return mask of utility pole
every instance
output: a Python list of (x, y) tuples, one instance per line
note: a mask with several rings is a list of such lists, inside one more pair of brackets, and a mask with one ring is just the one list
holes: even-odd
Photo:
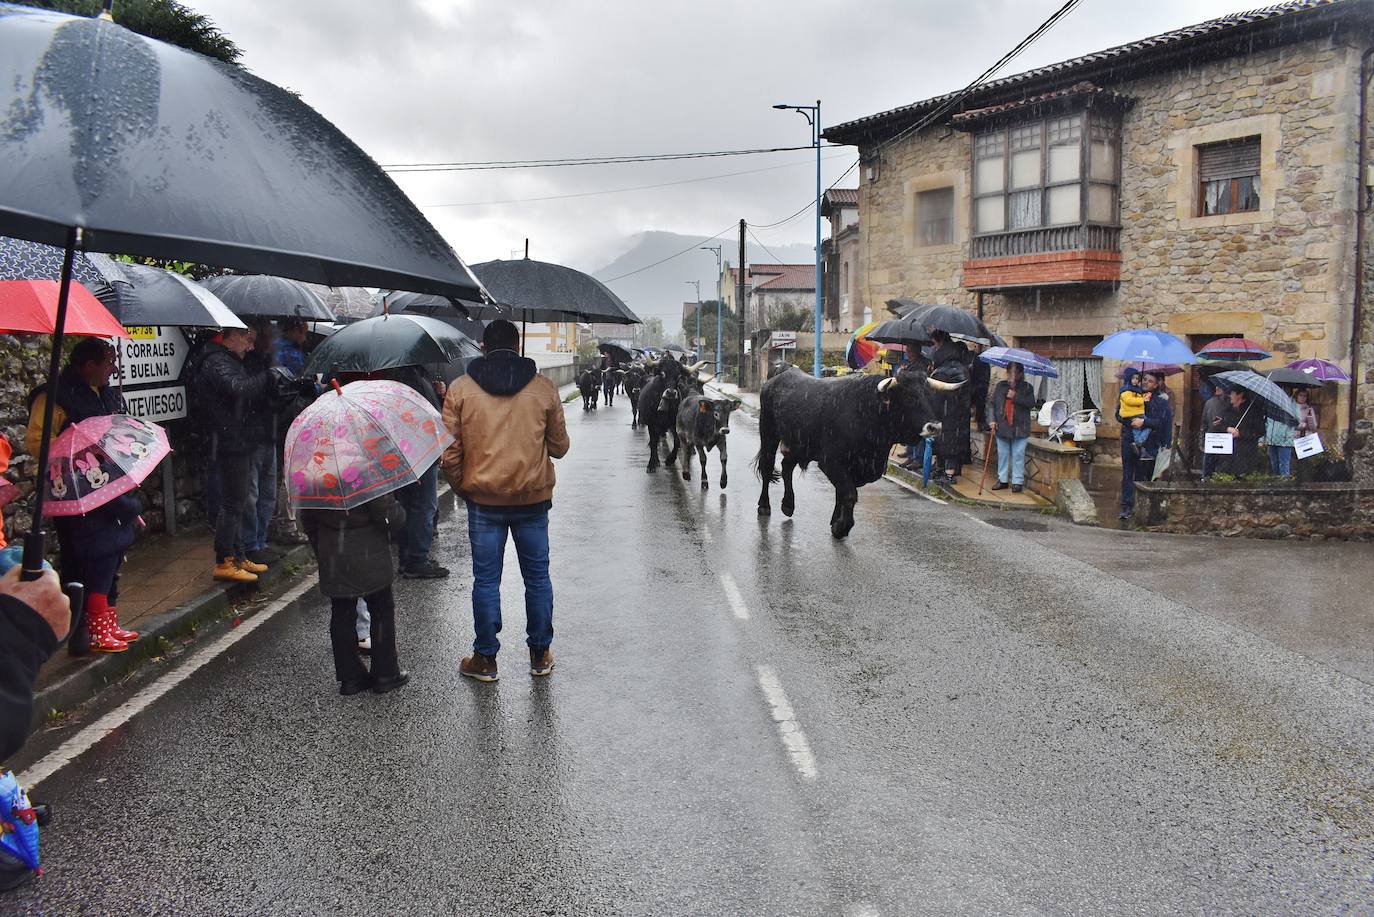
[(717, 261), (716, 284), (717, 321), (716, 354), (715, 370), (718, 375), (723, 369), (722, 360), (722, 245), (715, 246), (702, 246), (701, 250), (706, 250), (714, 253)]
[(821, 351), (822, 339), (822, 268), (820, 248), (822, 191), (821, 184), (821, 123), (820, 119), (821, 101), (817, 100), (814, 106), (804, 105), (777, 104), (772, 107), (781, 110), (795, 110), (807, 119), (812, 132), (812, 142), (816, 151), (815, 243), (814, 254), (815, 258), (814, 375), (819, 378), (822, 373)]
[(738, 331), (738, 358), (737, 383), (741, 389), (745, 384), (745, 362), (744, 343), (746, 332), (746, 321), (747, 307), (745, 299), (746, 245), (746, 220), (740, 219), (739, 224), (737, 283), (736, 303)]
[(689, 281), (682, 281), (686, 284), (693, 285), (696, 292), (696, 306), (695, 310), (696, 322), (696, 334), (693, 343), (693, 350), (700, 346), (698, 342), (701, 337), (701, 304), (699, 286), (699, 280), (691, 280)]

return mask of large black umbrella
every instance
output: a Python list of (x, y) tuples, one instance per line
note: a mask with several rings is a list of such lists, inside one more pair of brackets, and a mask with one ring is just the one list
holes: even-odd
[(446, 297), (410, 292), (391, 292), (382, 297), (373, 314), (408, 314), (423, 315), (439, 319), (453, 326), (475, 340), (481, 340), (485, 324), (480, 317), (495, 318), (502, 314), (493, 307), (480, 303), (464, 302), (454, 303)]
[(573, 321), (593, 323), (636, 324), (642, 322), (618, 296), (600, 281), (580, 271), (561, 265), (524, 258), (492, 261), (472, 266), (473, 273), (480, 279), (496, 302), (508, 308), (511, 319), (528, 322), (556, 322)]
[(375, 317), (344, 326), (316, 346), (301, 375), (306, 376), (346, 372), (365, 373), (405, 366), (459, 363), (481, 355), (481, 349), (474, 340), (443, 321), (425, 316), (401, 314)]
[[(237, 269), (338, 285), (378, 286), (482, 299), (480, 285), (422, 214), (365, 153), (297, 97), (236, 67), (142, 36), (112, 23), (3, 3), (0, 16), (0, 234), (65, 247), (49, 379), (57, 378), (72, 262), (78, 248), (211, 263)], [(24, 575), (38, 576), (43, 549), (40, 524), (45, 488), (38, 488), (33, 513), (35, 524), (25, 541)], [(47, 466), (54, 399), (48, 399), (38, 468)]]
[(308, 284), (287, 278), (267, 275), (221, 275), (207, 278), (202, 284), (240, 317), (261, 318), (297, 318), (309, 321), (335, 321), (336, 317), (328, 308), (319, 294)]
[(864, 335), (865, 339), (881, 343), (891, 343), (917, 346), (932, 342), (931, 336), (922, 323), (909, 317), (888, 320), (881, 323)]
[(307, 284), (308, 288), (315, 292), (321, 299), (328, 310), (340, 321), (354, 321), (370, 317), (375, 313), (378, 298), (366, 289), (359, 287), (333, 287), (317, 284)]
[(993, 335), (983, 322), (971, 313), (959, 308), (941, 304), (921, 304), (906, 300), (891, 300), (887, 305), (904, 319), (918, 322), (929, 331), (938, 330), (970, 340), (991, 342)]
[(613, 363), (629, 363), (634, 362), (636, 356), (629, 348), (618, 342), (606, 340), (598, 341), (598, 350), (609, 356)]
[[(188, 327), (245, 327), (244, 323), (210, 291), (178, 274), (155, 267), (139, 264), (118, 264), (118, 270), (123, 276), (91, 290), (120, 322), (126, 326), (149, 325)], [(101, 254), (90, 254), (88, 259), (102, 269), (110, 259)]]

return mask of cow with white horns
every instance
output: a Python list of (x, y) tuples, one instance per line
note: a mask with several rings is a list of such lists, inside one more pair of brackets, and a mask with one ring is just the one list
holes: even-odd
[(769, 487), (779, 476), (774, 467), (779, 447), (782, 453), (783, 513), (790, 517), (794, 512), (793, 469), (815, 462), (836, 489), (835, 504), (830, 521), (834, 538), (845, 538), (853, 527), (857, 489), (883, 476), (892, 444), (918, 441), (919, 437), (939, 432), (939, 400), (962, 385), (928, 378), (922, 371), (903, 369), (889, 379), (866, 375), (816, 379), (791, 366), (770, 377), (761, 388), (760, 450), (754, 461), (763, 483), (757, 513), (764, 516), (771, 514)]
[(727, 461), (727, 442), (730, 415), (736, 406), (734, 401), (727, 399), (708, 399), (704, 395), (694, 392), (682, 398), (677, 417), (677, 429), (679, 438), (687, 451), (682, 464), (682, 478), (687, 481), (691, 481), (692, 452), (696, 451), (701, 467), (701, 486), (703, 490), (709, 489), (709, 480), (707, 472), (707, 453), (714, 448), (719, 452), (721, 470), (720, 485), (723, 490), (728, 484)]

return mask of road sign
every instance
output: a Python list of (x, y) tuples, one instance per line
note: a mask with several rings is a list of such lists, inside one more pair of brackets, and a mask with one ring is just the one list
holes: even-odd
[(180, 376), (190, 347), (180, 328), (169, 326), (131, 326), (126, 328), (131, 338), (114, 342), (119, 351), (120, 382), (125, 386), (142, 386), (176, 381)]
[(126, 389), (123, 394), (130, 415), (146, 421), (159, 422), (184, 418), (188, 416), (186, 389), (185, 385), (176, 385), (134, 390)]
[(773, 349), (779, 349), (796, 348), (797, 344), (797, 332), (793, 331), (772, 331), (770, 337), (770, 347)]

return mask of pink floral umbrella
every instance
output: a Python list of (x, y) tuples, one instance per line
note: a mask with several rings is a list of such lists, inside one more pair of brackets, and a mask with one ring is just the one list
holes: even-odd
[(414, 482), (434, 463), (453, 440), (444, 427), (441, 416), (420, 393), (400, 383), (383, 380), (355, 381), (322, 395), (295, 419), (286, 435), (285, 468), (288, 498), (293, 508), (347, 510)]
[(138, 487), (171, 451), (165, 431), (156, 424), (123, 414), (90, 417), (67, 428), (52, 443), (46, 480), (47, 492), (42, 514), (53, 516), (83, 515)]

